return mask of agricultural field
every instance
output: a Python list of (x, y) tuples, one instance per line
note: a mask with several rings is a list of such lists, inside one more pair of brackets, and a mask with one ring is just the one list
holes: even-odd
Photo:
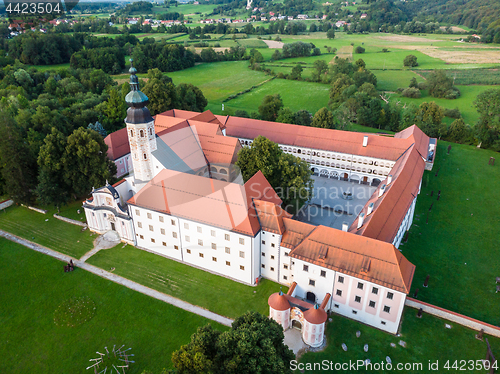
[[(172, 368), (170, 358), (173, 351), (188, 343), (196, 329), (209, 323), (217, 329), (226, 331), (226, 327), (124, 287), (82, 270), (77, 269), (70, 273), (64, 273), (62, 262), (0, 237), (0, 276), (1, 292), (0, 313), (2, 320), (0, 331), (3, 337), (0, 347), (3, 358), (0, 363), (0, 372), (12, 374), (39, 373), (84, 373), (92, 371), (84, 369), (93, 363), (88, 360), (98, 357), (96, 351), (105, 352), (105, 346), (111, 351), (113, 346), (131, 348), (135, 362), (128, 373), (137, 374), (149, 369), (158, 374), (163, 368)], [(32, 287), (35, 283), (41, 287)]]

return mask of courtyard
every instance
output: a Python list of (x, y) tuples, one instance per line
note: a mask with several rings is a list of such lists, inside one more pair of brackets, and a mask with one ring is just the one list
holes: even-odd
[(315, 225), (323, 225), (341, 230), (344, 222), (350, 226), (376, 189), (376, 187), (355, 182), (346, 181), (315, 175), (311, 177), (314, 181), (314, 186), (313, 197), (301, 210), (295, 217), (297, 220)]

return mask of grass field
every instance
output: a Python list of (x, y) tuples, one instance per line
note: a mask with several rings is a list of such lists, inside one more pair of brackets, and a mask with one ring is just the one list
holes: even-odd
[[(268, 297), (273, 293), (279, 291), (281, 286), (268, 280), (262, 280), (257, 287), (248, 286), (172, 260), (129, 246), (123, 247), (120, 245), (112, 249), (102, 250), (88, 260), (87, 262), (106, 270), (115, 267), (114, 273), (135, 281), (149, 287), (202, 307), (214, 312), (231, 318), (235, 318), (249, 310), (255, 310), (267, 316), (269, 308), (267, 302)], [(286, 292), (286, 287), (282, 289)]]
[[(106, 345), (110, 351), (114, 345), (131, 347), (135, 363), (127, 373), (138, 374), (148, 369), (158, 373), (164, 368), (172, 368), (170, 360), (172, 352), (188, 342), (197, 328), (210, 322), (215, 327), (222, 330), (228, 329), (216, 323), (136, 292), (79, 269), (71, 273), (63, 273), (62, 262), (4, 239), (0, 237), (0, 278), (1, 290), (0, 315), (2, 316), (0, 350), (3, 358), (0, 362), (0, 372), (5, 374), (90, 373), (85, 368), (90, 365), (89, 360), (98, 357), (95, 351), (104, 352)], [(56, 310), (69, 299), (84, 298), (90, 301), (97, 308), (88, 314), (93, 318), (84, 323), (73, 327), (56, 325)], [(68, 312), (67, 317), (74, 320)]]
[[(97, 236), (86, 231), (82, 232), (82, 227), (70, 224), (54, 218), (53, 214), (58, 212), (54, 209), (50, 209), (47, 214), (38, 213), (27, 208), (14, 205), (0, 212), (0, 229), (4, 230), (60, 252), (74, 257), (79, 258), (93, 248), (93, 241)], [(71, 215), (74, 213), (67, 214), (63, 211), (63, 215), (68, 215), (72, 218), (78, 218)]]
[[(451, 361), (450, 367), (454, 360), (483, 360), (486, 355), (486, 342), (475, 339), (476, 332), (454, 323), (440, 319), (424, 313), (421, 319), (417, 318), (415, 309), (405, 308), (400, 337), (395, 336), (337, 315), (332, 316), (332, 322), (327, 324), (326, 334), (328, 341), (328, 345), (324, 351), (316, 353), (307, 353), (300, 358), (301, 363), (320, 363), (324, 360), (331, 361), (335, 363), (348, 363), (353, 361), (370, 359), (372, 364), (386, 362), (386, 356), (390, 357), (395, 372), (397, 364), (423, 364), (422, 369), (411, 366), (400, 372), (416, 374), (435, 373), (485, 373), (485, 370), (467, 370), (463, 371), (447, 370), (443, 367), (447, 360)], [(362, 367), (358, 370), (320, 371), (331, 373), (348, 373), (357, 372), (365, 374), (384, 373), (391, 372), (387, 370), (368, 370)], [(500, 339), (486, 336), (495, 355), (500, 354)], [(429, 370), (429, 361), (434, 363), (439, 359), (439, 370)], [(399, 344), (400, 340), (406, 342), (406, 349)], [(368, 352), (364, 353), (363, 346), (368, 343)], [(347, 349), (346, 353), (342, 348), (342, 343), (346, 343)], [(451, 324), (452, 329), (445, 328), (445, 323)], [(361, 333), (360, 338), (355, 337), (357, 330)], [(397, 345), (392, 348), (391, 343)]]
[[(403, 253), (416, 267), (411, 293), (419, 288), (418, 299), (499, 326), (500, 322), (500, 297), (495, 292), (495, 278), (500, 276), (500, 258), (498, 248), (498, 229), (500, 222), (498, 192), (500, 188), (500, 165), (488, 166), (489, 157), (498, 157), (498, 153), (469, 146), (453, 144), (450, 155), (445, 154), (449, 143), (438, 142), (437, 159), (432, 172), (426, 171), (423, 178), (422, 189), (417, 201), (414, 223), (410, 231), (408, 242), (400, 247)], [(422, 288), (426, 275), (430, 275), (429, 288)], [(429, 214), (429, 223), (426, 225), (426, 216), (432, 203), (432, 210)], [(441, 198), (437, 202), (437, 191), (441, 191)]]

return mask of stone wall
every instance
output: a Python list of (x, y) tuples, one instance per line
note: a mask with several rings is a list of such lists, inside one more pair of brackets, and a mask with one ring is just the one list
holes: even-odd
[(66, 217), (61, 216), (56, 214), (53, 215), (53, 216), (58, 219), (66, 222), (72, 224), (77, 225), (82, 227), (86, 227), (87, 225), (87, 224), (76, 220), (70, 219)]
[(500, 327), (495, 326), (460, 314), (420, 301), (407, 297), (406, 300), (405, 305), (413, 308), (418, 309), (422, 308), (424, 312), (447, 320), (478, 331), (484, 329), (485, 334), (492, 335), (490, 336), (500, 337)]
[(0, 210), (2, 210), (14, 204), (13, 200), (5, 200), (1, 202), (0, 203)]

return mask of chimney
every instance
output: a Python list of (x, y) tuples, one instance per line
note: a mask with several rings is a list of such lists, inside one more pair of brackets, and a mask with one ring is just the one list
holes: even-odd
[(358, 222), (357, 229), (359, 229), (363, 226), (365, 215), (364, 213), (361, 213), (359, 216)]
[(386, 188), (386, 184), (383, 184), (380, 189), (379, 192), (379, 198), (383, 196), (382, 195), (384, 194)]
[(349, 227), (348, 223), (347, 222), (343, 222), (342, 225), (342, 231), (347, 232)]
[(367, 216), (371, 214), (373, 212), (374, 204), (373, 202), (369, 204), (367, 210)]
[(387, 185), (390, 185), (392, 181), (393, 177), (393, 176), (394, 175), (390, 174), (387, 179)]
[(363, 143), (363, 147), (366, 147), (368, 143), (368, 136), (364, 136)]

